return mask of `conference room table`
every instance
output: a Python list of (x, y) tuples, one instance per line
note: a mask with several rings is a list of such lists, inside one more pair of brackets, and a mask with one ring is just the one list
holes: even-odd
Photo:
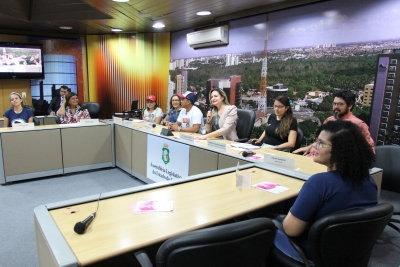
[[(248, 188), (236, 188), (236, 169), (232, 168), (210, 172), (181, 179), (156, 183), (102, 194), (97, 215), (84, 234), (80, 235), (74, 232), (74, 225), (96, 211), (98, 195), (35, 207), (35, 225), (40, 266), (84, 266), (137, 250), (163, 241), (178, 234), (222, 223), (226, 223), (235, 218), (297, 196), (305, 180), (283, 174), (285, 170), (278, 167), (270, 169), (265, 166), (252, 164), (240, 166), (240, 173), (252, 174), (252, 185), (262, 182), (274, 182), (289, 189), (277, 194), (264, 191), (254, 187)], [(152, 201), (173, 201), (173, 212), (155, 212), (143, 214), (135, 214), (132, 207), (139, 201)]]
[[(167, 127), (155, 124), (151, 129), (142, 130), (149, 123), (141, 122), (134, 122), (126, 121), (125, 123), (114, 123), (115, 151), (116, 166), (139, 179), (147, 183), (163, 180), (161, 179), (153, 180), (149, 162), (155, 158), (160, 158), (159, 151), (160, 147), (154, 147), (153, 144), (157, 139), (161, 139), (161, 145), (179, 143), (183, 146), (187, 146), (187, 151), (183, 150), (179, 151), (179, 164), (177, 168), (182, 169), (183, 165), (188, 164), (188, 170), (185, 176), (195, 175), (211, 171), (219, 170), (236, 166), (239, 162), (240, 165), (251, 163), (256, 163), (270, 165), (264, 162), (265, 153), (268, 155), (275, 155), (283, 159), (288, 158), (294, 160), (294, 168), (290, 169), (286, 169), (288, 174), (295, 175), (304, 179), (313, 174), (327, 171), (327, 167), (313, 161), (313, 158), (309, 157), (285, 152), (266, 147), (261, 147), (252, 151), (256, 153), (255, 157), (243, 157), (242, 149), (231, 146), (236, 142), (216, 138), (205, 140), (198, 140), (190, 141), (180, 138), (180, 134), (188, 135), (182, 132), (172, 132), (173, 136), (160, 136), (161, 131)], [(377, 168), (373, 168), (370, 172), (378, 187), (378, 197), (379, 195), (382, 178), (382, 170)], [(209, 141), (213, 141), (226, 144), (225, 148), (219, 149), (209, 145)], [(196, 133), (188, 134), (194, 137), (201, 135)], [(186, 157), (187, 161), (183, 161)]]
[(82, 126), (75, 124), (60, 125), (56, 124), (52, 125), (35, 126), (31, 129), (14, 129), (10, 127), (0, 128), (0, 184), (5, 184), (11, 182), (51, 176), (115, 166), (113, 134), (113, 129), (112, 125), (104, 123), (100, 123), (96, 125)]
[[(205, 140), (187, 140), (178, 132), (173, 132), (173, 136), (160, 136), (161, 131), (166, 127), (130, 122), (117, 123), (107, 122), (113, 128), (112, 133), (116, 166), (147, 183), (146, 185), (102, 194), (98, 214), (84, 235), (78, 235), (73, 230), (75, 223), (83, 220), (96, 210), (98, 195), (48, 204), (37, 207), (34, 211), (37, 246), (40, 266), (84, 266), (151, 245), (165, 240), (175, 235), (189, 231), (214, 225), (296, 196), (304, 182), (313, 174), (326, 171), (326, 167), (314, 162), (311, 158), (275, 150), (265, 147), (254, 150), (259, 158), (243, 157), (239, 150), (232, 146), (233, 142), (219, 139)], [(277, 195), (254, 188), (238, 189), (235, 185), (235, 170), (239, 164), (242, 171), (252, 173), (252, 184), (264, 181), (276, 182), (290, 189)], [(174, 212), (159, 212), (148, 214), (133, 214), (132, 207), (136, 202), (148, 200), (172, 200), (174, 204)], [(162, 178), (158, 182), (148, 175), (148, 168), (153, 168), (149, 161), (162, 159), (164, 166), (156, 166), (160, 172), (179, 175), (168, 166), (176, 160), (179, 168), (187, 168), (182, 176), (176, 179)], [(294, 159), (294, 168), (287, 168), (264, 162), (263, 156), (272, 154), (279, 158)], [(371, 173), (380, 188), (382, 170), (374, 168)], [(213, 140), (225, 145), (218, 147), (212, 146)], [(171, 150), (167, 157), (162, 153), (165, 148)], [(168, 171), (160, 169), (168, 167)], [(198, 134), (189, 134), (194, 137)], [(176, 145), (178, 150), (174, 151)]]

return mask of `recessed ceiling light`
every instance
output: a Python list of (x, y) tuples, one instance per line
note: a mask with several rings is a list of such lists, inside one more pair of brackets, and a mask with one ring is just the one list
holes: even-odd
[(72, 27), (68, 26), (61, 26), (58, 28), (66, 30), (72, 29)]
[(138, 16), (141, 17), (150, 17), (150, 14), (146, 13), (138, 12)]
[(196, 13), (197, 15), (202, 16), (206, 16), (211, 14), (211, 11), (200, 11)]
[(151, 27), (156, 28), (163, 28), (166, 26), (162, 23), (159, 22), (152, 25), (154, 26)]
[(124, 31), (122, 29), (118, 28), (112, 28), (112, 31), (117, 32), (119, 32)]
[(129, 2), (129, 0), (113, 0), (111, 1), (118, 2)]

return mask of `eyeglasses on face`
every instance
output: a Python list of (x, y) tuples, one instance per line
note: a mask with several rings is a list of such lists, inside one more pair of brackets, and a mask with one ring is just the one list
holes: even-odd
[(275, 110), (275, 107), (277, 109), (281, 109), (285, 107), (286, 106), (280, 105), (275, 105), (273, 106)]
[(315, 147), (316, 149), (328, 147), (326, 146), (333, 146), (330, 144), (326, 144), (321, 141), (322, 140), (316, 139), (315, 142)]

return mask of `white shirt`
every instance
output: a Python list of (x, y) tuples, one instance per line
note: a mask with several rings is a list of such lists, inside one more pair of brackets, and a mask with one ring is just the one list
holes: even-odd
[(152, 112), (150, 114), (146, 107), (144, 112), (143, 119), (144, 120), (150, 122), (155, 122), (155, 119), (163, 116), (163, 113), (161, 108), (157, 108)]
[(177, 120), (183, 124), (180, 125), (184, 128), (190, 128), (194, 126), (192, 125), (199, 124), (200, 124), (200, 127), (198, 133), (203, 134), (205, 131), (204, 126), (203, 115), (201, 111), (198, 107), (194, 106), (193, 105), (189, 112), (187, 112), (185, 108), (182, 108)]

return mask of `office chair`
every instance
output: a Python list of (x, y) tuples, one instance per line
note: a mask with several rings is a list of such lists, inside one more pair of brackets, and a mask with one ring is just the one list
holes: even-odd
[[(264, 264), (276, 232), (276, 228), (272, 221), (266, 218), (256, 218), (248, 220), (194, 231), (182, 234), (171, 238), (162, 244), (157, 253), (155, 262), (157, 267), (227, 267), (244, 267), (251, 266), (260, 267)], [(148, 267), (152, 266), (146, 253), (142, 250), (134, 253), (142, 267)]]
[(238, 137), (238, 139), (233, 141), (243, 143), (249, 140), (253, 129), (256, 117), (255, 112), (251, 110), (238, 109), (237, 112), (237, 116), (238, 114), (236, 129)]
[[(375, 148), (376, 154), (374, 167), (377, 167), (383, 169), (383, 173), (382, 180), (380, 196), (380, 202), (384, 202), (393, 204), (395, 208), (393, 215), (400, 216), (400, 147), (391, 145), (385, 145), (381, 146), (378, 146)], [(400, 224), (400, 220), (392, 218), (388, 225), (400, 233), (400, 228), (393, 223)]]
[[(316, 267), (335, 267), (339, 266), (344, 267), (367, 267), (373, 246), (392, 216), (393, 210), (393, 205), (386, 203), (381, 203), (371, 207), (335, 212), (322, 217), (312, 224), (308, 234), (308, 240), (311, 257)], [(288, 256), (275, 247), (271, 249), (269, 258), (267, 264), (290, 267), (311, 266), (307, 259), (298, 242), (295, 238), (289, 238), (293, 246), (299, 253), (303, 260), (304, 264), (297, 261)]]
[(297, 134), (295, 146), (292, 150), (294, 151), (295, 150), (301, 147), (301, 143), (302, 144), (304, 140), (304, 136), (303, 131), (299, 128), (297, 128)]
[(99, 116), (101, 108), (99, 103), (95, 102), (86, 102), (84, 103), (83, 103), (81, 108), (83, 109), (87, 109), (90, 115), (91, 119), (95, 119), (99, 118)]
[[(33, 120), (35, 126), (36, 126), (40, 125), (40, 121), (37, 117), (33, 116)], [(31, 109), (33, 115), (35, 114), (35, 108), (32, 106), (27, 105), (23, 105), (24, 108), (28, 108)]]

